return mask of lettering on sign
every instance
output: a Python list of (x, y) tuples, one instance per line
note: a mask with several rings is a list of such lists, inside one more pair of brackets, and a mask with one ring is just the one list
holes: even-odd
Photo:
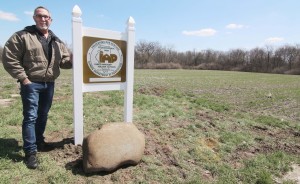
[(100, 40), (91, 45), (87, 53), (87, 63), (91, 71), (98, 76), (103, 77), (111, 77), (115, 75), (121, 70), (123, 63), (123, 55), (121, 49), (114, 42), (107, 40)]

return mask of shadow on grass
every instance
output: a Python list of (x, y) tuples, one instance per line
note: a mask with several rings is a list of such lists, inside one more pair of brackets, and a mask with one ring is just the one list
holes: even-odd
[(74, 146), (74, 138), (72, 137), (68, 138), (65, 138), (62, 140), (58, 142), (52, 142), (51, 144), (56, 148), (64, 148), (64, 145), (69, 144), (73, 144)]
[(97, 175), (98, 176), (104, 176), (112, 174), (115, 172), (116, 172), (121, 169), (125, 169), (136, 165), (130, 164), (125, 164), (119, 167), (112, 171), (102, 171), (89, 173), (85, 173), (83, 167), (83, 160), (81, 159), (77, 159), (77, 160), (70, 162), (65, 165), (65, 167), (67, 170), (71, 170), (74, 175), (79, 175), (88, 177)]
[(23, 158), (19, 152), (22, 148), (22, 147), (18, 145), (18, 141), (15, 139), (10, 139), (0, 138), (0, 158), (4, 159), (6, 158), (11, 160), (15, 162), (19, 162), (23, 161)]
[(65, 145), (72, 144), (74, 145), (74, 138), (66, 138), (62, 140), (57, 142), (48, 142), (45, 144), (47, 145), (41, 146), (41, 149), (37, 151), (42, 152), (49, 152), (56, 149), (63, 149)]

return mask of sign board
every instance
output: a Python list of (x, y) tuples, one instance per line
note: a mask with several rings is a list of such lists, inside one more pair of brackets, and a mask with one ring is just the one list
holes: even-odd
[(83, 83), (112, 82), (126, 82), (126, 51), (127, 45), (126, 41), (117, 40), (113, 40), (102, 38), (88, 37), (84, 36), (83, 39)]
[(127, 22), (127, 27), (125, 32), (121, 32), (94, 28), (90, 28), (82, 26), (81, 11), (79, 7), (75, 5), (72, 12), (72, 27), (73, 61), (73, 98), (74, 106), (73, 110), (74, 124), (74, 139), (75, 145), (82, 144), (84, 135), (83, 134), (83, 92), (89, 92), (102, 91), (119, 90), (124, 91), (124, 123), (132, 123), (133, 101), (133, 89), (134, 67), (134, 51), (135, 35), (134, 20), (130, 16)]

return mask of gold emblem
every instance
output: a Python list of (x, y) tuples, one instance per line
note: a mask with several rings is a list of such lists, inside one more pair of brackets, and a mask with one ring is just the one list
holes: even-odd
[(91, 71), (98, 76), (103, 77), (111, 77), (115, 75), (121, 70), (123, 63), (123, 55), (121, 49), (114, 42), (107, 40), (100, 40), (91, 45), (87, 53), (87, 63)]

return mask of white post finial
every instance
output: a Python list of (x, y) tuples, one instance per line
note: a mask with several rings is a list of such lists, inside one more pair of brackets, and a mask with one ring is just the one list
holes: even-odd
[(128, 28), (133, 28), (134, 29), (135, 22), (133, 18), (133, 17), (130, 16), (128, 19), (127, 24)]
[(75, 5), (73, 8), (73, 9), (72, 13), (73, 17), (79, 18), (82, 14), (81, 10), (78, 5)]

